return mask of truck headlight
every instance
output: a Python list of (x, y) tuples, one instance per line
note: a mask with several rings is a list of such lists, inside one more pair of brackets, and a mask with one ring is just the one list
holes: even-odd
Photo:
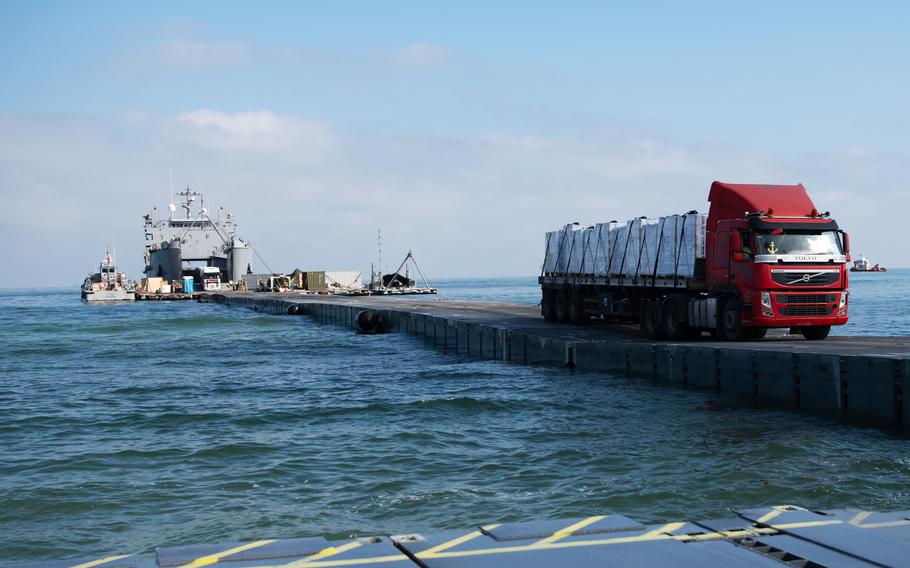
[(767, 317), (773, 317), (774, 315), (772, 307), (771, 297), (770, 292), (766, 291), (762, 291), (760, 295), (761, 310), (762, 316)]
[(849, 291), (845, 290), (845, 291), (841, 293), (839, 304), (838, 312), (838, 316), (845, 316), (847, 311)]

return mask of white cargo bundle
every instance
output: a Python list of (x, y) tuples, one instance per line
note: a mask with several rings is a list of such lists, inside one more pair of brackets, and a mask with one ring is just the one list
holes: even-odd
[(592, 243), (591, 260), (594, 268), (591, 272), (596, 276), (609, 276), (609, 262), (612, 250), (612, 244), (610, 231), (610, 227), (618, 224), (614, 222), (608, 223), (600, 223), (594, 226), (591, 237)]
[(705, 258), (705, 236), (706, 216), (695, 213), (682, 215), (672, 215), (657, 219), (639, 218), (624, 222), (600, 223), (592, 227), (583, 227), (577, 223), (564, 226), (561, 230), (546, 233), (546, 252), (543, 269), (545, 273), (580, 274), (614, 278), (669, 277), (693, 278), (696, 260)]
[[(582, 265), (580, 256), (574, 264), (572, 256), (582, 254), (583, 237), (576, 238), (576, 234), (585, 230), (578, 223), (566, 224), (561, 230), (547, 233), (545, 241), (546, 251), (543, 268), (545, 273), (567, 273), (571, 264), (576, 267)], [(574, 252), (577, 241), (578, 252)]]
[(562, 230), (547, 232), (545, 238), (545, 256), (543, 268), (543, 273), (554, 273), (559, 272), (558, 265), (559, 252), (561, 248), (563, 234)]
[(703, 259), (705, 255), (705, 238), (706, 216), (695, 213), (690, 213), (683, 215), (675, 215), (661, 218), (660, 243), (660, 252), (657, 260), (656, 275), (660, 277), (694, 277), (696, 259)]
[(652, 236), (649, 228), (659, 223), (658, 219), (637, 218), (624, 224), (617, 224), (612, 233), (614, 237), (614, 250), (610, 265), (610, 274), (614, 276), (633, 277), (650, 274), (647, 270), (647, 266), (653, 266), (653, 259), (656, 255), (657, 250), (656, 235)]
[(583, 248), (583, 233), (585, 228), (577, 223), (564, 226), (564, 233), (562, 241), (562, 249), (559, 264), (560, 272), (567, 273), (571, 273), (579, 268), (581, 264), (581, 255)]
[(573, 241), (569, 253), (569, 259), (568, 272), (575, 274), (590, 274), (594, 272), (593, 259), (593, 227), (587, 227), (579, 230), (571, 231)]
[(637, 253), (636, 268), (625, 275), (634, 277), (645, 276), (652, 276), (657, 258), (659, 241), (659, 231), (660, 219), (654, 219), (642, 218), (637, 220), (639, 227), (639, 235), (640, 239)]
[(606, 273), (610, 276), (619, 275), (622, 269), (622, 265), (624, 257), (624, 252), (629, 232), (628, 222), (608, 223), (608, 233), (609, 247), (607, 255), (607, 266)]
[(325, 271), (325, 281), (326, 287), (331, 289), (358, 290), (363, 288), (362, 273), (357, 271)]

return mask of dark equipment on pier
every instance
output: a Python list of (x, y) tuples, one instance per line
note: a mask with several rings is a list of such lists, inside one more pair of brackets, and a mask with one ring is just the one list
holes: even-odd
[(408, 278), (404, 275), (397, 273), (387, 274), (382, 276), (382, 286), (389, 288), (410, 288), (416, 286), (416, 280)]

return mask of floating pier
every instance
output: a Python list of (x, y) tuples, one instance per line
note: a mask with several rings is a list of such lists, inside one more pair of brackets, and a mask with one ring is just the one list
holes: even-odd
[(337, 324), (357, 329), (357, 315), (368, 309), (380, 316), (383, 331), (412, 333), (427, 338), (430, 343), (443, 351), (523, 364), (555, 364), (586, 370), (602, 370), (646, 377), (659, 382), (749, 396), (793, 408), (836, 413), (841, 417), (870, 419), (899, 426), (910, 426), (910, 403), (904, 404), (904, 392), (910, 393), (910, 337), (830, 337), (823, 341), (809, 341), (793, 336), (769, 337), (761, 341), (745, 342), (714, 341), (706, 337), (693, 341), (652, 341), (642, 337), (636, 326), (617, 324), (595, 324), (575, 326), (545, 322), (536, 306), (486, 302), (414, 301), (403, 298), (370, 298), (312, 297), (289, 294), (247, 293), (225, 293), (203, 296), (203, 301), (250, 308), (264, 313), (309, 315), (326, 324)]
[(729, 518), (644, 524), (620, 514), (607, 513), (588, 517), (500, 524), (483, 524), (469, 529), (427, 534), (419, 533), (329, 541), (323, 538), (267, 539), (254, 541), (158, 548), (154, 556), (114, 555), (62, 561), (10, 564), (7, 568), (190, 568), (215, 565), (233, 568), (303, 568), (361, 566), (389, 566), (434, 568), (539, 567), (667, 566), (680, 567), (837, 567), (906, 566), (910, 553), (910, 511), (881, 513), (852, 509), (813, 511), (790, 505), (741, 510)]
[(202, 296), (202, 292), (184, 293), (176, 292), (167, 294), (155, 293), (150, 293), (135, 291), (135, 297), (136, 301), (175, 301), (198, 300)]

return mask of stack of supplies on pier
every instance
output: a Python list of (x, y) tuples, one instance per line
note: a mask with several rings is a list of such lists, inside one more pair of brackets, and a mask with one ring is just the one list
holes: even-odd
[(543, 274), (577, 274), (591, 276), (622, 278), (661, 277), (694, 277), (696, 260), (705, 258), (705, 234), (706, 216), (693, 213), (655, 218), (642, 217), (623, 222), (612, 221), (585, 227), (576, 223), (565, 225), (561, 230), (547, 232)]

